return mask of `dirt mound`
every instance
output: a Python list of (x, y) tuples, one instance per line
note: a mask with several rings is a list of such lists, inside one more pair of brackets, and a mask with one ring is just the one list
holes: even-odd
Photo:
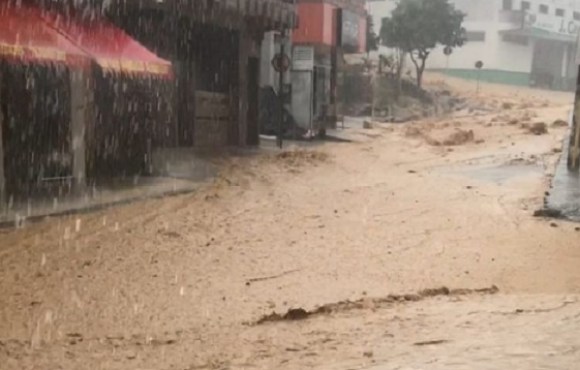
[(556, 119), (552, 124), (552, 127), (567, 127), (568, 125), (568, 123), (564, 120), (560, 119)]
[(528, 131), (533, 134), (536, 135), (540, 135), (547, 134), (548, 132), (546, 124), (543, 122), (536, 122), (528, 127)]
[[(405, 129), (404, 134), (407, 137), (424, 139), (426, 143), (432, 146), (457, 146), (466, 144), (466, 143), (475, 141), (475, 135), (473, 130), (464, 130), (457, 127), (450, 135), (442, 137), (439, 135), (430, 135), (429, 133), (433, 131), (433, 126), (425, 126), (420, 128), (415, 126), (410, 126)], [(450, 124), (448, 123), (442, 125), (441, 128), (446, 128), (452, 125), (456, 127), (462, 124), (459, 122), (454, 122)], [(449, 130), (441, 130), (445, 132)]]
[(276, 162), (280, 162), (287, 166), (294, 167), (300, 167), (306, 165), (308, 165), (325, 162), (329, 160), (329, 154), (322, 152), (313, 150), (299, 149), (294, 149), (279, 153), (273, 156), (273, 158)]
[(407, 137), (419, 137), (423, 136), (423, 131), (419, 128), (415, 126), (410, 126), (405, 129), (404, 134)]
[(512, 109), (514, 106), (514, 104), (510, 102), (503, 102), (501, 106), (502, 109), (507, 110)]
[(465, 144), (469, 142), (473, 142), (475, 138), (474, 132), (471, 130), (466, 130), (458, 129), (441, 143), (446, 146), (456, 146)]
[(483, 295), (499, 293), (498, 287), (494, 285), (490, 287), (478, 289), (450, 289), (446, 287), (442, 287), (433, 289), (426, 289), (414, 294), (395, 295), (391, 295), (381, 298), (365, 298), (354, 301), (348, 300), (335, 303), (326, 304), (309, 311), (303, 308), (296, 308), (290, 309), (284, 314), (273, 313), (262, 317), (254, 323), (258, 325), (270, 322), (291, 321), (295, 321), (304, 320), (312, 316), (321, 315), (354, 310), (359, 309), (374, 309), (399, 303), (416, 302), (435, 297), (442, 296), (461, 296), (478, 294)]

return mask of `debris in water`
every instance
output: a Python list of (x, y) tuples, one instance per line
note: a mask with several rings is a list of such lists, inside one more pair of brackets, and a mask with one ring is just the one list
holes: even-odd
[(284, 272), (277, 274), (274, 275), (261, 277), (251, 278), (246, 281), (246, 284), (248, 287), (251, 283), (256, 282), (270, 280), (278, 278), (297, 272), (301, 270), (302, 269), (294, 269), (292, 270), (284, 271)]
[(435, 340), (419, 342), (414, 343), (415, 346), (425, 346), (442, 344), (450, 342), (447, 340), (440, 339), (442, 340)]
[(533, 215), (534, 217), (551, 218), (562, 218), (563, 216), (562, 212), (560, 210), (548, 208), (544, 208), (542, 209), (536, 210)]
[(507, 110), (512, 109), (514, 105), (512, 104), (514, 103), (509, 102), (506, 102), (502, 103), (502, 109), (506, 109)]
[(560, 119), (556, 119), (552, 124), (552, 127), (567, 127), (568, 125), (568, 123), (564, 120)]
[(472, 130), (467, 130), (469, 131), (458, 129), (457, 131), (452, 134), (446, 139), (443, 141), (443, 145), (449, 146), (453, 146), (462, 145), (466, 143), (474, 141), (475, 138), (474, 133)]
[(415, 294), (396, 295), (392, 295), (382, 298), (365, 298), (354, 301), (348, 300), (330, 304), (326, 304), (309, 311), (303, 308), (291, 309), (284, 314), (280, 314), (275, 312), (264, 316), (254, 323), (258, 325), (270, 322), (291, 321), (304, 320), (312, 316), (328, 314), (335, 312), (348, 311), (356, 309), (372, 309), (383, 306), (390, 306), (397, 303), (412, 302), (421, 301), (421, 300), (438, 296), (455, 296), (477, 294), (495, 294), (500, 291), (496, 285), (487, 288), (477, 289), (458, 289), (452, 290), (446, 287), (442, 287), (433, 289), (426, 289)]
[(329, 155), (326, 153), (318, 151), (301, 149), (294, 149), (279, 153), (274, 156), (276, 160), (281, 161), (286, 165), (292, 167), (298, 167), (302, 165), (328, 161)]
[(548, 132), (546, 124), (543, 122), (537, 122), (533, 124), (528, 128), (529, 132), (535, 135), (540, 135), (547, 134)]

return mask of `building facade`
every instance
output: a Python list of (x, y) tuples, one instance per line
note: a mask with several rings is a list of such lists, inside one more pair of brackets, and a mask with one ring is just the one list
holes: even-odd
[[(91, 3), (26, 1), (40, 16), (36, 20), (25, 14), (20, 1), (0, 0), (0, 148), (0, 209), (18, 193), (25, 197), (47, 187), (49, 182), (72, 185), (82, 191), (99, 176), (125, 177), (152, 173), (153, 158), (183, 149), (218, 150), (227, 146), (258, 145), (258, 92), (261, 41), (267, 31), (293, 27), (296, 18), (293, 2), (289, 0), (188, 0), (184, 1), (130, 0), (96, 1)], [(46, 8), (50, 5), (60, 15), (51, 18)], [(83, 61), (84, 68), (77, 68), (77, 59)], [(28, 76), (37, 70), (43, 72), (37, 76)], [(24, 107), (29, 100), (31, 109)]]
[(366, 49), (367, 16), (365, 0), (300, 0), (297, 7), (299, 22), (292, 35), (293, 51), (291, 112), (297, 124), (312, 133), (323, 132), (326, 127), (335, 125), (340, 112), (340, 99), (342, 82), (340, 73), (345, 54), (365, 53)]
[[(427, 62), (427, 69), (445, 71), (451, 75), (469, 78), (480, 78), (487, 81), (520, 85), (527, 85), (557, 89), (574, 89), (576, 72), (574, 60), (576, 52), (576, 42), (580, 28), (580, 2), (572, 0), (449, 0), (457, 9), (466, 13), (464, 24), (467, 34), (467, 42), (463, 47), (455, 49), (449, 57), (444, 54), (442, 46), (437, 47), (431, 54)], [(395, 5), (392, 1), (386, 0), (371, 3), (376, 21), (380, 23), (381, 17), (388, 17)], [(483, 68), (479, 71), (474, 67), (477, 61), (483, 62)]]
[[(480, 73), (482, 79), (494, 82), (502, 82), (521, 85), (529, 85), (557, 89), (571, 89), (575, 87), (576, 68), (574, 63), (577, 37), (580, 26), (580, 3), (568, 0), (498, 0), (492, 1), (454, 0), (455, 7), (467, 14), (465, 25), (467, 33), (467, 43), (447, 58), (440, 48), (434, 52), (428, 63), (428, 69), (447, 69), (448, 73), (459, 76), (472, 77)], [(477, 61), (481, 61), (485, 64), (481, 72), (476, 71), (474, 66)]]

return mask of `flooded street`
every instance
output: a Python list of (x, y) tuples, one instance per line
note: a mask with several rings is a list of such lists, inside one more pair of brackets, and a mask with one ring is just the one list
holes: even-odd
[[(191, 194), (141, 201), (87, 214), (52, 219), (0, 231), (0, 369), (421, 369), (575, 368), (580, 356), (580, 262), (580, 224), (532, 217), (541, 208), (559, 159), (566, 128), (551, 123), (568, 117), (573, 97), (569, 94), (484, 84), (476, 97), (472, 83), (449, 79), (444, 87), (438, 76), (429, 76), (428, 88), (445, 87), (469, 102), (469, 107), (453, 114), (401, 124), (373, 123), (370, 129), (352, 127), (338, 133), (352, 141), (317, 144), (230, 158), (221, 165), (221, 174)], [(535, 135), (530, 128), (540, 121), (548, 127), (546, 134)], [(458, 132), (471, 132), (465, 139)]]

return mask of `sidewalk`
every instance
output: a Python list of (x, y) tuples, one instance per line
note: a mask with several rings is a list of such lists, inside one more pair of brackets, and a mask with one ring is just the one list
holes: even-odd
[(9, 200), (6, 209), (0, 209), (0, 227), (21, 227), (27, 222), (40, 220), (46, 217), (89, 212), (113, 206), (150, 198), (175, 195), (194, 191), (205, 181), (217, 174), (217, 166), (209, 160), (207, 155), (201, 155), (191, 148), (162, 149), (154, 154), (152, 166), (152, 176), (136, 176), (124, 178), (118, 178), (100, 179), (98, 185), (88, 189), (82, 194), (66, 194), (61, 197), (44, 195), (32, 196), (26, 200)]
[(121, 180), (113, 180), (108, 184), (98, 189), (94, 188), (81, 195), (57, 197), (32, 197), (25, 201), (16, 202), (12, 204), (8, 204), (6, 209), (0, 211), (0, 227), (22, 227), (26, 222), (39, 220), (46, 217), (80, 213), (94, 211), (116, 205), (124, 204), (144, 199), (179, 194), (193, 191), (200, 185), (199, 181), (166, 177), (142, 177), (137, 180), (127, 179)]

